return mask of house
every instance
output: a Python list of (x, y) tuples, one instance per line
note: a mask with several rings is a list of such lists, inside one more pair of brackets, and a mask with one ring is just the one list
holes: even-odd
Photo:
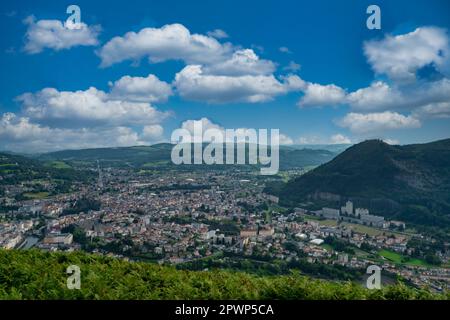
[(320, 215), (326, 218), (331, 219), (338, 220), (340, 216), (340, 213), (338, 209), (328, 208), (323, 208)]
[(63, 233), (59, 233), (57, 234), (51, 234), (44, 238), (43, 243), (46, 244), (69, 245), (72, 244), (73, 240), (73, 235), (69, 233), (61, 234)]

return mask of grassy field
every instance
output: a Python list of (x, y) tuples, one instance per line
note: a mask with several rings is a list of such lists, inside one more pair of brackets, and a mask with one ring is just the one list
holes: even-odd
[(5, 169), (0, 168), (0, 172), (4, 174), (8, 174), (16, 172), (15, 170)]
[(142, 174), (152, 174), (158, 171), (155, 170), (150, 170), (146, 169), (144, 170), (142, 169), (137, 173)]
[(408, 265), (418, 266), (425, 267), (429, 267), (430, 265), (424, 261), (420, 259), (414, 258), (412, 259), (411, 259), (406, 262), (404, 262)]
[(407, 234), (389, 230), (379, 229), (372, 227), (359, 224), (357, 224), (346, 222), (342, 222), (341, 225), (347, 226), (352, 228), (355, 231), (361, 233), (365, 233), (369, 235), (370, 236), (376, 236), (384, 234), (388, 235), (401, 236), (409, 238), (412, 235), (409, 233)]
[(322, 221), (318, 221), (320, 225), (326, 226), (330, 226), (334, 227), (337, 226), (337, 221), (335, 220), (320, 220)]
[(14, 164), (6, 163), (8, 164), (0, 164), (0, 168), (9, 167), (15, 167), (18, 165)]
[(379, 250), (379, 255), (393, 262), (398, 263), (402, 263), (402, 255), (401, 255), (398, 253), (387, 250), (381, 250), (380, 252)]
[(424, 261), (420, 259), (414, 258), (405, 257), (399, 253), (383, 249), (385, 250), (380, 250), (378, 254), (382, 257), (386, 258), (388, 260), (398, 264), (403, 264), (407, 265), (416, 266), (428, 267), (431, 266)]
[(148, 162), (142, 165), (142, 167), (151, 167), (163, 165), (166, 165), (170, 162), (165, 160), (161, 160), (159, 161)]
[(71, 169), (72, 167), (66, 163), (62, 161), (53, 161), (49, 163), (48, 162), (48, 167), (49, 166), (56, 169)]
[(47, 197), (48, 197), (49, 193), (47, 192), (38, 192), (36, 193), (24, 193), (24, 196), (30, 199), (43, 199)]
[(15, 164), (5, 163), (7, 164), (0, 164), (0, 173), (7, 174), (14, 173), (17, 168), (17, 165)]
[(355, 224), (346, 222), (342, 222), (342, 225), (349, 227), (350, 227), (355, 231), (361, 233), (365, 233), (369, 235), (370, 236), (377, 236), (383, 234), (384, 231), (371, 227), (358, 224)]
[(322, 220), (318, 217), (311, 215), (306, 215), (305, 213), (304, 218), (305, 216), (305, 220), (314, 221), (319, 221)]
[(324, 244), (320, 245), (320, 246), (328, 251), (332, 251), (333, 249), (333, 247), (331, 245), (327, 244)]

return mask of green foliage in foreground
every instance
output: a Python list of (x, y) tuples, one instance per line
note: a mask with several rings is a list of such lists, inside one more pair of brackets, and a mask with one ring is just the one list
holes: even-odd
[[(145, 263), (126, 262), (122, 260), (80, 252), (68, 253), (52, 253), (34, 250), (17, 251), (13, 250), (8, 251), (0, 250), (0, 299), (446, 299), (450, 296), (432, 294), (424, 290), (415, 290), (402, 285), (387, 287), (381, 290), (368, 290), (357, 284), (328, 282), (321, 280), (316, 280), (296, 274), (286, 276), (260, 277), (239, 272), (218, 271), (200, 272), (178, 270), (174, 268)], [(66, 268), (73, 263), (81, 268), (81, 290), (69, 290), (66, 286)]]

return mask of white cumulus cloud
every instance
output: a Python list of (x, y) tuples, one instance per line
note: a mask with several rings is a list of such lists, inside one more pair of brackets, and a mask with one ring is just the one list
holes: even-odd
[(150, 140), (161, 139), (163, 135), (164, 130), (162, 126), (158, 124), (154, 124), (156, 125), (148, 125), (143, 127), (142, 134), (143, 138), (150, 139)]
[[(250, 128), (227, 128), (236, 132), (236, 142), (233, 137), (233, 139), (227, 140), (226, 129), (218, 124), (205, 117), (195, 120), (186, 120), (181, 124), (180, 128), (188, 131), (190, 135), (190, 139), (189, 141), (198, 143), (199, 142), (210, 142), (203, 136), (206, 131), (210, 129), (214, 129), (219, 131), (222, 133), (224, 141), (230, 143), (239, 142), (237, 143), (248, 142), (243, 139)], [(294, 143), (292, 138), (284, 134), (280, 133), (279, 136), (279, 145), (291, 145)], [(201, 131), (196, 131), (193, 127), (198, 126), (201, 124)], [(255, 129), (257, 133), (256, 132), (258, 138), (258, 130)], [(270, 130), (268, 130), (268, 134), (270, 134)], [(175, 143), (176, 141), (172, 141)]]
[(146, 28), (142, 29), (138, 32), (129, 32), (122, 36), (118, 36), (113, 38), (98, 50), (98, 54), (102, 61), (101, 64), (104, 67), (127, 60), (139, 60), (146, 56), (152, 62), (160, 62), (168, 60), (181, 60), (187, 63), (199, 64), (211, 63), (225, 60), (233, 50), (231, 44), (222, 44), (212, 37), (199, 34), (191, 34), (189, 30), (184, 26), (180, 24), (171, 24), (158, 28)]
[(172, 89), (170, 84), (160, 80), (154, 74), (150, 74), (146, 77), (138, 77), (124, 76), (118, 80), (111, 84), (111, 88), (110, 97), (115, 99), (143, 102), (166, 102), (172, 94)]
[(322, 85), (314, 83), (307, 83), (306, 88), (302, 91), (304, 91), (304, 95), (300, 100), (298, 104), (301, 107), (331, 106), (341, 104), (345, 101), (346, 95), (345, 90), (333, 84), (326, 85)]
[(98, 42), (97, 38), (100, 31), (100, 26), (89, 26), (84, 23), (79, 23), (77, 28), (70, 28), (58, 20), (41, 20), (37, 21), (33, 16), (30, 16), (23, 21), (28, 25), (28, 28), (25, 37), (25, 44), (24, 49), (26, 53), (33, 54), (39, 53), (46, 48), (52, 49), (56, 51), (67, 49), (77, 46), (96, 46)]
[(0, 149), (3, 149), (18, 152), (44, 152), (67, 149), (76, 149), (85, 148), (142, 145), (150, 143), (148, 137), (142, 136), (130, 128), (121, 126), (115, 127), (85, 128), (51, 128), (47, 126), (30, 122), (30, 118), (20, 117), (12, 113), (5, 113), (0, 119)]
[(202, 65), (188, 65), (176, 75), (174, 83), (180, 96), (188, 100), (203, 101), (210, 103), (250, 102), (250, 103), (270, 101), (276, 96), (287, 92), (287, 88), (272, 75), (262, 75), (224, 76), (208, 75), (203, 73)]
[(381, 132), (385, 130), (413, 128), (417, 128), (421, 126), (421, 124), (419, 120), (412, 116), (405, 116), (396, 112), (386, 111), (385, 112), (364, 114), (358, 113), (350, 113), (336, 122), (342, 127), (350, 129), (352, 132), (361, 134)]
[(420, 118), (450, 118), (450, 101), (448, 102), (432, 103), (428, 104), (416, 109), (414, 112), (415, 115)]
[(299, 71), (301, 69), (301, 65), (293, 61), (290, 61), (288, 65), (283, 68), (283, 70), (285, 70), (295, 72)]
[(354, 92), (350, 93), (347, 97), (347, 101), (354, 109), (363, 110), (384, 110), (391, 107), (397, 108), (402, 106), (404, 98), (400, 92), (395, 89), (391, 88), (386, 82), (378, 81), (373, 83), (368, 87), (359, 89)]
[[(181, 129), (184, 129), (188, 131), (191, 135), (192, 142), (199, 142), (203, 141), (203, 136), (204, 132), (210, 129), (214, 129), (218, 130), (224, 134), (225, 134), (225, 129), (219, 125), (215, 123), (214, 123), (209, 119), (205, 117), (202, 118), (197, 120), (188, 120), (184, 121), (181, 125)], [(201, 132), (198, 132), (194, 130), (194, 126), (201, 124)], [(206, 141), (204, 142), (208, 142), (210, 141)]]
[(237, 50), (229, 59), (205, 67), (204, 72), (208, 74), (219, 75), (227, 75), (234, 76), (245, 75), (265, 75), (273, 73), (275, 70), (275, 65), (272, 61), (260, 59), (255, 53), (252, 49), (245, 49), (241, 50)]
[(228, 38), (229, 36), (224, 30), (220, 29), (216, 29), (212, 31), (208, 31), (207, 34), (208, 36), (213, 37), (219, 39)]
[(406, 86), (393, 86), (381, 81), (374, 82), (368, 87), (359, 89), (347, 95), (346, 100), (352, 108), (356, 110), (373, 111), (396, 110), (403, 110), (414, 111), (429, 105), (431, 109), (435, 104), (450, 102), (450, 79), (443, 78), (437, 81), (424, 81)]
[(364, 44), (364, 50), (369, 62), (376, 73), (381, 74), (386, 74), (391, 78), (400, 81), (407, 81), (414, 80), (416, 75), (416, 71), (425, 66), (432, 64), (439, 69), (446, 67), (445, 61), (449, 59), (450, 50), (447, 32), (443, 29), (435, 27), (421, 27), (412, 32), (406, 34), (393, 36), (388, 34), (383, 40), (375, 40), (369, 41)]
[(279, 144), (282, 145), (293, 145), (294, 143), (293, 139), (290, 137), (284, 134), (280, 133), (279, 136)]
[(148, 103), (140, 102), (133, 102), (125, 100), (111, 100), (108, 94), (93, 87), (83, 91), (59, 91), (53, 88), (46, 88), (36, 93), (26, 93), (18, 97), (17, 100), (22, 103), (23, 113), (34, 121), (55, 126), (62, 126), (66, 127), (75, 126), (123, 125), (151, 124), (158, 123), (168, 115), (159, 111)]
[(331, 144), (350, 144), (351, 142), (350, 138), (347, 137), (341, 134), (334, 134), (336, 135), (332, 135), (330, 139)]

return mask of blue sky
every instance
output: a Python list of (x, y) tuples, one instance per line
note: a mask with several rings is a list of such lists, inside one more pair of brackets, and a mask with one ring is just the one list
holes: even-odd
[[(27, 152), (84, 147), (147, 144), (168, 140), (173, 129), (189, 125), (189, 120), (203, 119), (205, 125), (227, 128), (279, 128), (286, 144), (357, 142), (370, 138), (381, 138), (394, 143), (425, 142), (450, 137), (450, 50), (449, 46), (450, 6), (449, 1), (230, 1), (131, 1), (17, 1), (0, 4), (0, 26), (2, 33), (0, 44), (0, 149)], [(67, 30), (63, 23), (67, 18), (66, 9), (71, 3), (81, 7), (82, 30)], [(371, 3), (381, 7), (381, 30), (368, 30), (366, 9)]]

